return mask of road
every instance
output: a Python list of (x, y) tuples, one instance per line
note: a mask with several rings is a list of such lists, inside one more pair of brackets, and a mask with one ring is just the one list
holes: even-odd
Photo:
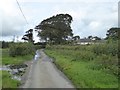
[(37, 60), (34, 60), (30, 68), (30, 70), (27, 76), (27, 79), (25, 83), (22, 87), (23, 88), (74, 88), (74, 87), (70, 81), (61, 71), (57, 69), (55, 65), (53, 64), (51, 60), (43, 51), (44, 50), (39, 50), (38, 52), (40, 56), (41, 57)]

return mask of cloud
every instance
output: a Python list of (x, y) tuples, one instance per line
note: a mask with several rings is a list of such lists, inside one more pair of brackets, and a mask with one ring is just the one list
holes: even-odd
[(21, 13), (15, 0), (2, 0), (4, 1), (8, 1), (7, 3), (5, 2), (2, 4), (0, 4), (0, 9), (1, 7), (3, 12), (2, 19), (3, 19), (2, 24), (2, 35), (6, 37), (10, 37), (14, 35), (18, 35), (19, 37), (25, 34), (25, 31), (31, 28), (33, 28), (37, 25), (44, 19), (46, 19), (54, 15), (61, 13), (67, 13), (71, 15), (73, 17), (72, 28), (75, 35), (80, 35), (80, 37), (86, 37), (89, 35), (97, 35), (101, 37), (105, 37), (106, 32), (109, 28), (113, 27), (117, 27), (118, 13), (117, 9), (118, 9), (117, 5), (118, 0), (77, 0), (78, 1), (72, 0), (65, 0), (61, 1), (55, 0), (28, 0), (18, 0), (20, 3), (22, 9), (28, 21), (29, 25), (26, 25), (26, 23)]
[(16, 3), (17, 2), (15, 2), (12, 0), (11, 1), (11, 2), (7, 0), (9, 2), (6, 2), (6, 0), (4, 0), (1, 5), (3, 6), (1, 6), (2, 14), (2, 32), (0, 32), (1, 33), (2, 33), (3, 38), (4, 36), (8, 37), (9, 36), (18, 35), (18, 36), (23, 34), (24, 30), (24, 27), (22, 27), (26, 24), (24, 18), (23, 18), (21, 13)]
[[(93, 3), (89, 4), (86, 8), (84, 4), (84, 8), (78, 8), (82, 11), (84, 11), (84, 14), (82, 18), (77, 21), (79, 21), (79, 25), (78, 22), (76, 26), (74, 23), (73, 27), (79, 27), (77, 28), (73, 28), (75, 29), (74, 31), (75, 35), (79, 35), (83, 38), (84, 37), (86, 37), (90, 35), (96, 35), (100, 37), (105, 37), (106, 35), (107, 30), (111, 28), (112, 27), (117, 27), (118, 16), (117, 12), (118, 14), (117, 10), (115, 10), (117, 3), (116, 4), (114, 3), (98, 3), (94, 4)], [(112, 10), (110, 9), (115, 8)]]
[(70, 2), (72, 3), (77, 2), (84, 2), (91, 3), (98, 2), (96, 3), (103, 2), (118, 2), (118, 0), (113, 0), (115, 1), (111, 0), (61, 0), (63, 1), (57, 0), (20, 0), (20, 2), (34, 2), (47, 3), (52, 3), (57, 2), (57, 3), (61, 2), (65, 3)]

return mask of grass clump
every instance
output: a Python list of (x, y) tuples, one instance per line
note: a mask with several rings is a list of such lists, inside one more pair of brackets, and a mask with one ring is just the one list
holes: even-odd
[(6, 71), (0, 71), (2, 74), (2, 88), (16, 88), (20, 85), (20, 81), (15, 80), (11, 79), (11, 75)]

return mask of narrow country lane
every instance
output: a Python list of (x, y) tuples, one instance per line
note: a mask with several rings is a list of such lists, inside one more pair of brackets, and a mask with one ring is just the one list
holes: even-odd
[(52, 62), (50, 58), (42, 51), (44, 50), (39, 50), (38, 53), (39, 51), (40, 58), (37, 60), (33, 61), (33, 63), (30, 68), (30, 71), (25, 84), (21, 87), (24, 88), (74, 88), (74, 87), (64, 74), (56, 68), (56, 67)]

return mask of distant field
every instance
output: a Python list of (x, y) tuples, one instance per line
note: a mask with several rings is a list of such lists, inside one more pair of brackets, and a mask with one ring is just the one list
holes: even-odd
[[(112, 55), (107, 51), (105, 52), (104, 48), (108, 48), (111, 46), (106, 46), (102, 45), (102, 47), (95, 48), (97, 47), (95, 46), (62, 46), (58, 45), (60, 46), (53, 46), (47, 47), (47, 49), (45, 51), (49, 56), (53, 58), (56, 65), (64, 72), (77, 88), (81, 87), (82, 88), (118, 88), (118, 78), (117, 71), (118, 73), (117, 64), (117, 59), (118, 61), (116, 54)], [(114, 52), (116, 50), (116, 46), (114, 46), (113, 51), (110, 49), (111, 51), (109, 52)], [(104, 50), (103, 52), (99, 50), (100, 48)], [(100, 51), (95, 50), (93, 49), (97, 49)]]

